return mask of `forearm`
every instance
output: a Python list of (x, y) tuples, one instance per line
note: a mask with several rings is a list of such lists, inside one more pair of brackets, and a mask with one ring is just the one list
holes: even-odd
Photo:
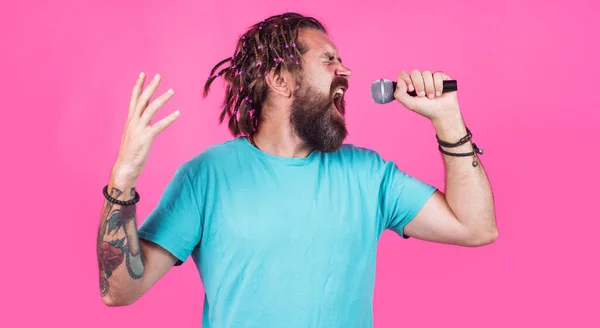
[[(97, 251), (100, 279), (100, 289), (102, 298), (107, 305), (122, 305), (130, 303), (137, 299), (142, 289), (142, 277), (145, 270), (144, 266), (145, 262), (137, 232), (136, 215), (136, 204), (123, 206), (111, 203), (106, 199), (98, 231)], [(118, 174), (112, 173), (108, 188), (108, 193), (111, 197), (121, 200), (130, 200), (135, 194), (135, 182), (127, 179), (119, 179)]]
[[(494, 209), (494, 202), (491, 187), (485, 170), (476, 154), (472, 156), (459, 157), (443, 155), (446, 171), (446, 179), (445, 194), (447, 202), (457, 218), (467, 230), (477, 243), (486, 243), (495, 239), (497, 234)], [(439, 138), (444, 141), (451, 143), (455, 143), (467, 134), (464, 122), (459, 110), (445, 112), (444, 115), (433, 120), (434, 127)], [(460, 146), (449, 148), (442, 147), (443, 150), (453, 153), (466, 153), (475, 152), (472, 142), (468, 142)]]

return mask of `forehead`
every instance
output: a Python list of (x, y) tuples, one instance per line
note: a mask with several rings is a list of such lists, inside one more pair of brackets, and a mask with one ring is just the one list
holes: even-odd
[(299, 33), (298, 37), (300, 42), (308, 49), (308, 52), (316, 52), (320, 53), (325, 52), (329, 52), (334, 54), (338, 54), (338, 49), (333, 43), (327, 34), (321, 31), (314, 29), (302, 29)]

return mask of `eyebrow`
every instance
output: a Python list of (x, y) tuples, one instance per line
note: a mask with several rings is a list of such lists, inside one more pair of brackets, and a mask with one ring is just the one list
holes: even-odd
[(341, 63), (342, 63), (342, 59), (341, 58), (336, 56), (331, 52), (326, 52), (321, 55), (323, 56), (332, 57), (336, 59)]

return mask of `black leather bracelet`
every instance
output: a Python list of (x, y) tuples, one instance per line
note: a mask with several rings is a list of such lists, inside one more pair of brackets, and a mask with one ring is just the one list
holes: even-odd
[(477, 168), (478, 164), (477, 158), (475, 155), (476, 153), (481, 155), (484, 153), (483, 149), (478, 148), (476, 144), (474, 142), (472, 145), (474, 150), (473, 152), (465, 153), (452, 153), (444, 150), (440, 144), (438, 147), (440, 151), (440, 152), (446, 155), (451, 156), (460, 157), (464, 157), (473, 156), (472, 166)]
[(140, 201), (140, 197), (136, 190), (135, 195), (133, 199), (126, 201), (119, 200), (112, 197), (108, 194), (108, 185), (106, 185), (103, 189), (103, 193), (105, 198), (110, 202), (118, 205), (125, 206), (133, 205)]
[(462, 145), (468, 142), (472, 139), (472, 135), (471, 131), (467, 128), (466, 127), (467, 135), (462, 138), (456, 143), (450, 143), (439, 139), (438, 135), (436, 133), (436, 137), (438, 144), (444, 147), (449, 148), (457, 147)]
[(441, 145), (438, 147), (441, 153), (446, 154), (444, 155), (459, 157), (465, 157), (472, 156), (476, 153), (475, 152), (463, 153), (453, 153), (443, 150)]
[(440, 151), (441, 152), (446, 155), (460, 157), (466, 157), (475, 155), (475, 153), (482, 155), (484, 153), (483, 149), (478, 148), (476, 144), (474, 143), (472, 143), (474, 151), (473, 152), (465, 153), (453, 153), (443, 150), (441, 145), (439, 146), (438, 147)]

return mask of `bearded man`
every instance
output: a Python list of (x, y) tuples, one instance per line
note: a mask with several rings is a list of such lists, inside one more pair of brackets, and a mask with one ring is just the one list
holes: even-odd
[(338, 51), (320, 21), (294, 13), (284, 13), (255, 24), (241, 37), (233, 54), (214, 67), (203, 91), (206, 97), (213, 81), (222, 77), (227, 84), (220, 121), (227, 120), (233, 139), (210, 147), (180, 166), (165, 190), (158, 204), (137, 229), (135, 205), (140, 198), (135, 186), (144, 166), (153, 139), (180, 116), (178, 111), (151, 125), (152, 116), (173, 96), (173, 89), (149, 102), (161, 80), (158, 75), (144, 88), (145, 75), (141, 74), (133, 89), (127, 123), (118, 156), (104, 194), (106, 201), (98, 235), (98, 256), (102, 299), (109, 306), (127, 305), (135, 301), (172, 268), (192, 257), (199, 271), (205, 290), (202, 327), (371, 327), (377, 243), (385, 230), (390, 229), (403, 237), (464, 246), (481, 246), (493, 242), (497, 236), (491, 188), (459, 109), (456, 92), (443, 92), (443, 81), (450, 78), (442, 72), (400, 72), (394, 97), (405, 107), (429, 119), (435, 127), (447, 174), (445, 193), (407, 174), (372, 150), (344, 144), (346, 134), (344, 97), (348, 89), (351, 70), (343, 64)]

